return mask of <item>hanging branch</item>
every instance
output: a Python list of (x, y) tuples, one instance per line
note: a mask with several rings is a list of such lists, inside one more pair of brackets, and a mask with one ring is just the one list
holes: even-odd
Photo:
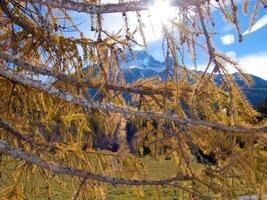
[(76, 80), (70, 76), (65, 73), (59, 72), (56, 73), (51, 70), (49, 70), (49, 67), (44, 65), (40, 65), (34, 64), (30, 62), (22, 60), (22, 59), (9, 54), (4, 52), (0, 49), (0, 57), (4, 59), (9, 62), (16, 64), (18, 67), (34, 73), (49, 76), (76, 86), (80, 87), (84, 85), (90, 88), (98, 88), (105, 87), (110, 90), (114, 90), (116, 91), (132, 93), (144, 95), (163, 95), (168, 97), (172, 97), (174, 95), (171, 89), (164, 88), (164, 90), (159, 88), (152, 88), (144, 86), (140, 87), (131, 87), (128, 85), (118, 85), (106, 83), (96, 83), (89, 80), (88, 79)]
[[(10, 135), (12, 135), (23, 141), (29, 142), (32, 143), (32, 140), (31, 139), (26, 137), (18, 131), (13, 127), (6, 121), (0, 117), (0, 128), (2, 128), (6, 130), (12, 134)], [(33, 145), (36, 145), (34, 142)]]
[(229, 132), (250, 133), (263, 132), (267, 133), (267, 126), (258, 128), (248, 128), (232, 126), (228, 126), (220, 124), (213, 122), (202, 120), (184, 119), (178, 118), (178, 117), (165, 112), (161, 112), (141, 111), (115, 105), (111, 103), (106, 103), (90, 102), (85, 99), (79, 98), (74, 96), (69, 93), (55, 87), (49, 84), (46, 84), (36, 80), (33, 80), (24, 75), (20, 74), (16, 74), (10, 70), (4, 69), (0, 67), (0, 75), (7, 78), (22, 84), (36, 89), (41, 90), (57, 97), (65, 101), (79, 105), (80, 105), (88, 109), (92, 108), (104, 111), (108, 111), (117, 113), (121, 113), (125, 115), (131, 115), (145, 118), (158, 120), (163, 119), (167, 121), (173, 121), (179, 124), (186, 125), (196, 125), (205, 126), (226, 131)]
[(45, 169), (50, 170), (56, 174), (63, 174), (67, 175), (80, 177), (94, 180), (107, 183), (114, 185), (166, 185), (172, 182), (177, 181), (185, 181), (194, 180), (195, 178), (188, 176), (176, 176), (168, 179), (158, 180), (150, 180), (128, 179), (119, 179), (112, 177), (94, 173), (83, 170), (70, 167), (67, 167), (61, 166), (55, 163), (47, 162), (43, 160), (37, 156), (15, 148), (10, 145), (5, 141), (4, 140), (0, 140), (0, 149), (1, 151), (10, 155), (16, 158), (22, 159), (23, 160), (29, 163), (34, 164)]
[(22, 141), (29, 143), (29, 144), (34, 147), (41, 148), (39, 147), (50, 148), (50, 147), (57, 148), (54, 146), (49, 145), (51, 144), (45, 143), (38, 143), (31, 138), (29, 137), (27, 137), (21, 132), (14, 127), (7, 121), (0, 117), (0, 128), (1, 128), (5, 130), (11, 135)]
[[(125, 3), (121, 3), (97, 5), (89, 2), (77, 2), (73, 0), (21, 0), (21, 2), (39, 3), (40, 4), (53, 7), (56, 8), (60, 8), (81, 12), (92, 14), (116, 13), (123, 13), (133, 11), (139, 11), (148, 10), (150, 6), (151, 5), (149, 1), (145, 0), (136, 1), (132, 1)], [(193, 5), (193, 1), (189, 0), (188, 1), (178, 0), (174, 0), (169, 4), (175, 7), (181, 7), (185, 8)], [(203, 0), (204, 3), (208, 0)]]

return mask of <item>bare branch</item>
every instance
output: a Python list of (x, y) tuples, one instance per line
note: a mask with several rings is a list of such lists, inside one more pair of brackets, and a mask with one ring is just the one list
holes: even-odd
[(7, 121), (3, 119), (0, 116), (0, 128), (2, 128), (7, 131), (12, 135), (21, 140), (22, 141), (24, 141), (28, 143), (34, 147), (43, 147), (48, 148), (52, 147), (56, 149), (58, 147), (52, 146), (49, 144), (44, 144), (43, 142), (43, 144), (35, 142), (32, 138), (27, 137), (21, 132), (14, 127)]
[(189, 176), (176, 176), (168, 179), (160, 180), (150, 180), (128, 179), (119, 179), (112, 177), (94, 173), (83, 170), (70, 167), (66, 167), (58, 165), (59, 164), (51, 163), (47, 162), (36, 156), (15, 148), (8, 144), (6, 141), (0, 140), (0, 150), (12, 156), (23, 160), (29, 163), (34, 164), (45, 169), (50, 170), (57, 174), (63, 174), (72, 176), (83, 177), (81, 178), (96, 180), (102, 182), (108, 183), (114, 185), (166, 185), (172, 182), (177, 181), (183, 181), (194, 180), (194, 178)]
[(130, 115), (152, 119), (157, 119), (155, 120), (163, 119), (169, 121), (173, 121), (179, 124), (188, 125), (188, 124), (195, 125), (205, 126), (226, 131), (229, 132), (250, 133), (262, 132), (267, 133), (267, 126), (258, 128), (248, 128), (232, 126), (228, 126), (220, 124), (213, 122), (203, 120), (183, 119), (178, 118), (178, 117), (166, 112), (158, 112), (142, 111), (123, 107), (115, 105), (111, 103), (106, 103), (90, 102), (85, 99), (82, 99), (74, 96), (49, 84), (45, 84), (37, 80), (33, 80), (22, 74), (15, 74), (12, 70), (4, 69), (0, 67), (0, 75), (7, 78), (33, 88), (41, 90), (57, 97), (65, 101), (80, 105), (88, 109), (92, 108), (104, 111), (108, 111), (112, 112), (121, 113), (125, 115)]
[[(148, 10), (151, 4), (148, 0), (132, 1), (126, 3), (122, 3), (108, 4), (98, 5), (88, 2), (79, 2), (72, 0), (21, 0), (21, 2), (25, 2), (36, 3), (56, 8), (60, 8), (81, 12), (92, 14), (116, 13), (121, 12), (139, 11)], [(180, 0), (174, 0), (169, 4), (176, 7), (185, 7), (192, 6), (192, 1), (190, 0), (186, 1)]]
[(8, 131), (14, 136), (23, 141), (31, 142), (31, 140), (30, 139), (26, 137), (18, 131), (13, 127), (6, 121), (4, 119), (0, 118), (0, 128), (2, 128)]

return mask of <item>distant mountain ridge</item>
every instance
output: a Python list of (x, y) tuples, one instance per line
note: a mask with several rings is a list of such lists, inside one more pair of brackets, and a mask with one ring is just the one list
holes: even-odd
[[(120, 65), (124, 72), (124, 77), (127, 82), (132, 82), (140, 78), (144, 78), (158, 75), (163, 78), (164, 74), (163, 70), (165, 69), (166, 63), (155, 60), (155, 59), (144, 50), (142, 51), (134, 51), (135, 57), (134, 59), (130, 53), (126, 54), (127, 58), (127, 62), (123, 60), (120, 61)], [(248, 87), (243, 80), (241, 80), (238, 73), (234, 73), (233, 75), (237, 83), (242, 89), (248, 100), (255, 106), (263, 100), (263, 99), (267, 98), (267, 81), (259, 77), (252, 75), (250, 75), (254, 83), (253, 87)], [(220, 82), (220, 78), (215, 76), (215, 80), (218, 84)], [(172, 62), (170, 59), (170, 65)]]
[(120, 64), (123, 69), (131, 69), (136, 68), (148, 70), (152, 70), (158, 72), (159, 72), (163, 71), (166, 65), (165, 66), (165, 62), (162, 62), (155, 60), (153, 56), (149, 55), (146, 51), (142, 50), (143, 51), (135, 51), (133, 52), (134, 56), (130, 53), (126, 53), (127, 63), (126, 61), (122, 59), (120, 60)]

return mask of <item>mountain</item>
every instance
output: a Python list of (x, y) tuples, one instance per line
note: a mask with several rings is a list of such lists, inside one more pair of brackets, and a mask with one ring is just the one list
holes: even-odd
[(248, 99), (252, 104), (256, 106), (257, 105), (262, 101), (267, 98), (267, 81), (256, 76), (252, 75), (250, 75), (254, 83), (252, 87), (248, 87), (244, 82), (245, 81), (240, 80), (240, 78), (236, 80), (239, 86), (243, 88), (241, 89), (245, 92), (244, 93)]
[(132, 69), (136, 68), (146, 70), (152, 70), (158, 72), (159, 72), (163, 71), (166, 65), (165, 66), (165, 62), (161, 62), (156, 60), (150, 55), (145, 51), (144, 50), (142, 51), (133, 51), (132, 53), (128, 52), (126, 54), (127, 61), (120, 59), (120, 65), (122, 69)]
[[(236, 82), (242, 89), (247, 98), (252, 104), (252, 105), (257, 106), (260, 102), (266, 98), (267, 98), (267, 81), (261, 78), (250, 74), (251, 75), (249, 75), (253, 82), (253, 85), (250, 87), (246, 85), (245, 81), (240, 78), (240, 74), (238, 73), (237, 73), (232, 74), (232, 75)], [(215, 82), (219, 84), (223, 81), (222, 80), (218, 75), (216, 76), (215, 74)]]
[(140, 78), (150, 77), (154, 76), (159, 75), (159, 72), (155, 71), (151, 69), (146, 69), (140, 68), (136, 66), (135, 67), (131, 67), (127, 70), (126, 68), (124, 71), (124, 77), (127, 82), (130, 83)]
[[(143, 78), (157, 75), (164, 78), (164, 74), (163, 70), (165, 69), (166, 63), (155, 60), (154, 58), (145, 51), (134, 51), (134, 56), (129, 53), (126, 54), (127, 62), (122, 59), (120, 61), (120, 65), (124, 72), (124, 77), (127, 82), (132, 82), (138, 79), (143, 77)], [(256, 76), (250, 75), (254, 83), (252, 87), (248, 87), (240, 77), (238, 73), (234, 73), (233, 76), (237, 83), (242, 89), (248, 100), (255, 106), (259, 104), (263, 99), (267, 98), (267, 81)], [(215, 75), (214, 79), (219, 85), (221, 81), (221, 77)], [(172, 62), (170, 59), (169, 63), (171, 64)]]

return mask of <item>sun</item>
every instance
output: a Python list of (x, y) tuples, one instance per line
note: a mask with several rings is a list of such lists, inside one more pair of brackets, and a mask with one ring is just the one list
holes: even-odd
[[(142, 20), (141, 27), (142, 25), (142, 30), (146, 38), (145, 38), (147, 43), (150, 43), (161, 40), (163, 38), (164, 32), (163, 27), (166, 28), (171, 29), (173, 24), (173, 23), (170, 22), (174, 20), (177, 21), (179, 14), (179, 9), (176, 8), (178, 7), (173, 6), (170, 4), (171, 0), (150, 0), (150, 5), (148, 9), (149, 10), (141, 11), (140, 14), (142, 14)], [(138, 27), (139, 25), (136, 20), (136, 16), (135, 13), (129, 13), (128, 17), (129, 21), (129, 24), (133, 27)], [(139, 43), (143, 43), (143, 39), (140, 34), (137, 34), (136, 38), (135, 38)]]
[(169, 27), (171, 23), (168, 23), (173, 19), (174, 19), (177, 14), (177, 9), (170, 5), (170, 0), (155, 0), (153, 4), (152, 3), (148, 10), (149, 14), (149, 19), (148, 17), (146, 21), (145, 19), (145, 26), (147, 27), (146, 34), (149, 35), (148, 41), (154, 41), (160, 39), (162, 36), (163, 30), (163, 26), (168, 27)]
[(174, 15), (174, 6), (173, 8), (170, 4), (170, 1), (166, 0), (156, 0), (155, 3), (150, 6), (149, 11), (151, 15), (151, 17), (153, 22), (162, 23), (167, 23)]

